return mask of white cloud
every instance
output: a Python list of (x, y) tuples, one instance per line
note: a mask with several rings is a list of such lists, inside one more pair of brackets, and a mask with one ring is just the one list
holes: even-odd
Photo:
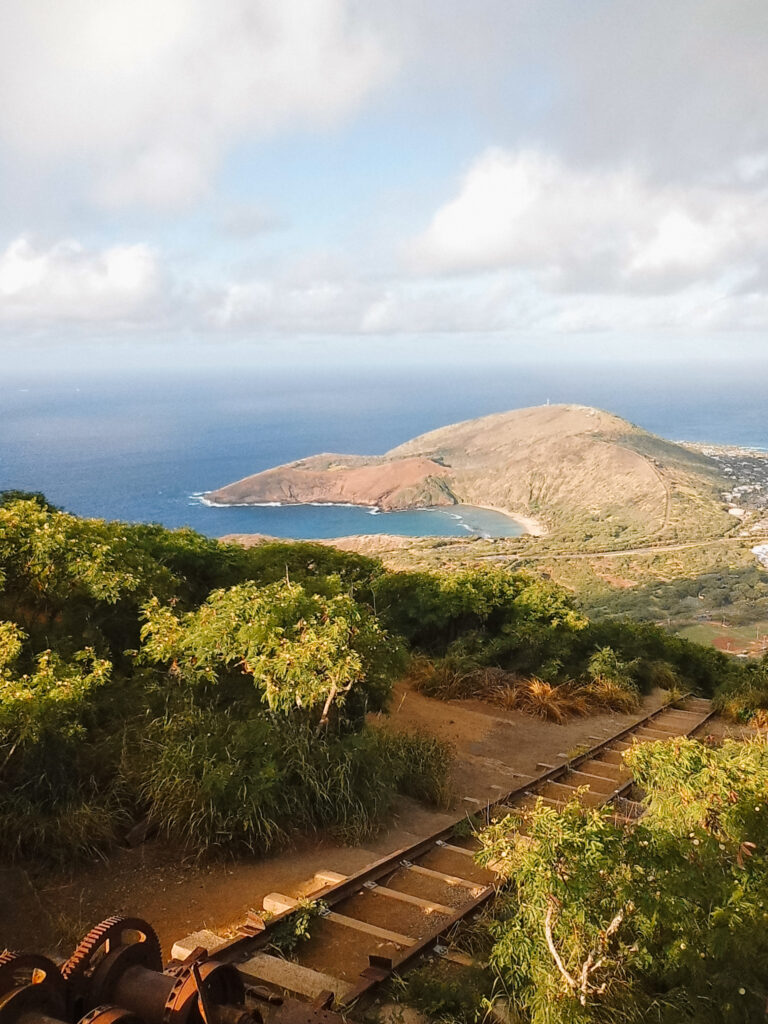
[(644, 291), (650, 294), (670, 291), (731, 272), (751, 273), (768, 254), (768, 191), (696, 185), (687, 187), (649, 183), (634, 168), (586, 170), (567, 166), (558, 158), (540, 151), (490, 149), (470, 166), (455, 197), (436, 211), (426, 231), (412, 244), (411, 257), (426, 271), (463, 272), (508, 267), (533, 273), (541, 286), (578, 292)]
[(222, 233), (234, 238), (247, 239), (284, 228), (287, 224), (279, 216), (259, 205), (241, 203), (232, 205), (222, 211), (215, 223), (215, 228)]
[(216, 328), (231, 331), (239, 331), (262, 328), (284, 332), (321, 333), (333, 332), (344, 333), (359, 331), (362, 312), (375, 294), (369, 286), (350, 278), (312, 277), (302, 281), (285, 279), (257, 279), (229, 284), (216, 298), (209, 311), (208, 319)]
[(146, 245), (118, 245), (98, 251), (87, 250), (77, 240), (62, 241), (47, 248), (38, 247), (23, 236), (11, 242), (0, 256), (0, 322), (41, 324), (60, 321), (88, 323), (132, 323), (145, 320), (158, 313), (164, 304), (167, 284), (156, 254)]
[(768, 125), (764, 102), (768, 89), (765, 0), (587, 0), (577, 3), (530, 0), (486, 0), (471, 5), (464, 0), (421, 0), (409, 3), (368, 5), (405, 58), (411, 104), (428, 115), (434, 96), (451, 92), (458, 121), (469, 112), (476, 130), (506, 146), (531, 145), (554, 149), (571, 160), (593, 165), (625, 161), (643, 165), (664, 180), (712, 179), (739, 158), (766, 180), (768, 167), (759, 165), (768, 149)]
[(70, 160), (91, 177), (98, 198), (107, 205), (182, 206), (202, 193), (228, 149), (244, 138), (261, 137), (282, 128), (330, 125), (355, 111), (369, 92), (387, 76), (391, 63), (378, 41), (355, 20), (348, 0), (229, 0), (221, 5), (199, 0), (28, 0), (3, 5), (0, 14), (0, 141), (23, 163), (54, 168)]

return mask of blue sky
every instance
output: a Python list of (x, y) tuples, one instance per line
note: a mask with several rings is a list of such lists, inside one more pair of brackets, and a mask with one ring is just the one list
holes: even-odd
[(163, 359), (209, 359), (211, 351), (278, 360), (340, 358), (407, 359), (582, 355), (586, 358), (764, 358), (768, 307), (768, 9), (762, 0), (443, 0), (230, 0), (221, 6), (197, 0), (25, 0), (0, 10), (0, 341), (7, 363), (65, 361), (72, 353), (120, 366), (134, 353), (161, 351)]

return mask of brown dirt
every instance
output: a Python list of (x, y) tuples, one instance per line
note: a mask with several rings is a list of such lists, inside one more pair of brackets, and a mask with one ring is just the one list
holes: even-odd
[(748, 724), (730, 722), (719, 716), (709, 721), (700, 734), (720, 743), (725, 739), (733, 739), (741, 741), (757, 737), (759, 735), (765, 735), (765, 730), (760, 730)]
[(598, 566), (592, 566), (594, 575), (611, 586), (618, 589), (630, 589), (638, 585), (638, 581), (628, 579), (612, 574), (599, 571)]
[(146, 918), (157, 927), (166, 954), (175, 940), (204, 927), (223, 934), (240, 922), (250, 908), (260, 908), (265, 894), (274, 891), (297, 897), (311, 891), (314, 873), (325, 868), (350, 874), (450, 823), (464, 811), (471, 813), (525, 782), (525, 777), (538, 774), (537, 762), (554, 763), (581, 744), (590, 745), (615, 732), (658, 705), (658, 697), (647, 698), (636, 716), (604, 714), (559, 725), (493, 708), (475, 700), (443, 702), (421, 696), (400, 685), (394, 698), (390, 717), (380, 720), (388, 728), (421, 728), (453, 743), (457, 755), (452, 780), (457, 798), (450, 814), (428, 809), (407, 798), (399, 799), (392, 822), (361, 849), (318, 837), (307, 839), (284, 851), (262, 859), (197, 863), (157, 838), (136, 849), (117, 851), (107, 862), (95, 861), (70, 876), (30, 877), (35, 892), (23, 891), (26, 877), (22, 870), (0, 910), (0, 946), (56, 950), (65, 955), (87, 928), (113, 913), (132, 913)]
[(429, 498), (431, 504), (451, 504), (452, 498), (435, 485), (433, 481), (446, 479), (449, 475), (448, 469), (436, 462), (419, 456), (394, 460), (376, 459), (369, 465), (360, 465), (360, 457), (322, 455), (260, 472), (212, 492), (209, 496), (214, 501), (225, 503), (278, 501), (284, 503), (330, 502), (377, 506), (383, 509), (411, 507)]

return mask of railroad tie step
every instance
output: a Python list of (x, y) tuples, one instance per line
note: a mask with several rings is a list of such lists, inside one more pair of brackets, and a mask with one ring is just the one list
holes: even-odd
[(452, 916), (455, 912), (455, 908), (384, 886), (372, 882), (365, 885), (365, 889), (375, 895), (394, 900), (411, 904), (418, 907), (428, 913), (436, 913), (447, 916)]
[(299, 904), (298, 900), (280, 893), (273, 892), (266, 895), (263, 899), (263, 910), (272, 914), (280, 914), (295, 909)]
[(558, 781), (546, 783), (539, 792), (543, 798), (571, 800), (575, 798), (586, 804), (593, 804), (597, 802), (602, 802), (607, 794), (597, 792), (591, 789), (584, 782), (568, 783)]
[[(333, 924), (367, 934), (382, 941), (405, 947), (414, 946), (417, 940), (410, 936), (379, 927), (364, 921), (341, 914), (331, 910), (327, 910), (320, 915), (327, 921)], [(277, 893), (272, 893), (264, 898), (264, 909), (275, 913), (279, 913), (296, 908), (300, 904), (296, 899)]]
[(360, 932), (385, 942), (404, 947), (416, 946), (418, 940), (413, 937), (374, 925), (359, 919), (346, 916), (333, 911), (329, 911), (323, 915), (324, 919), (336, 925)]
[(622, 752), (614, 749), (603, 749), (595, 759), (608, 765), (623, 766)]
[(313, 1000), (328, 992), (332, 992), (337, 1002), (341, 1001), (352, 987), (348, 982), (279, 957), (259, 952), (236, 967), (248, 984), (270, 984), (285, 991), (300, 995)]
[(458, 876), (407, 861), (402, 861), (401, 866), (412, 872), (428, 877), (434, 878), (450, 886), (458, 886), (467, 888), (471, 891), (480, 891), (485, 887), (476, 881), (471, 880)]
[(175, 960), (184, 960), (196, 949), (202, 948), (206, 949), (209, 955), (213, 953), (227, 942), (225, 938), (209, 930), (199, 930), (174, 943), (171, 952), (171, 958)]
[(591, 777), (609, 783), (618, 784), (625, 778), (629, 778), (629, 773), (622, 764), (595, 758), (588, 761), (584, 762), (577, 768), (572, 769), (572, 772)]
[(451, 853), (454, 853), (464, 855), (473, 858), (478, 851), (459, 846), (440, 840), (435, 843), (439, 848)]
[[(607, 783), (611, 786), (615, 786), (619, 784), (619, 779), (616, 777), (611, 777), (597, 774), (579, 769), (572, 769), (567, 778), (574, 776), (588, 780), (592, 782), (598, 781), (602, 783)], [(576, 778), (575, 783), (580, 785), (585, 783), (580, 783)]]
[(318, 888), (336, 885), (346, 881), (348, 875), (330, 870), (324, 869), (315, 873), (314, 878)]
[(520, 806), (526, 809), (534, 807), (539, 801), (544, 804), (549, 806), (553, 806), (559, 809), (563, 809), (566, 805), (564, 801), (555, 799), (550, 797), (544, 796), (539, 792), (531, 791), (527, 791), (525, 800), (521, 802)]

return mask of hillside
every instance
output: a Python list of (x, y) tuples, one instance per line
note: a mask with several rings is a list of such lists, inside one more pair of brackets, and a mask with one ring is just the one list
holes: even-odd
[(540, 522), (549, 532), (582, 542), (598, 539), (632, 542), (654, 538), (662, 540), (721, 535), (735, 526), (721, 498), (727, 484), (717, 460), (649, 433), (612, 414), (584, 406), (558, 405), (514, 410), (440, 428), (409, 441), (378, 457), (320, 454), (256, 474), (209, 493), (208, 500), (223, 504), (273, 502), (289, 503), (338, 502), (377, 506), (385, 510), (463, 503), (492, 507)]

